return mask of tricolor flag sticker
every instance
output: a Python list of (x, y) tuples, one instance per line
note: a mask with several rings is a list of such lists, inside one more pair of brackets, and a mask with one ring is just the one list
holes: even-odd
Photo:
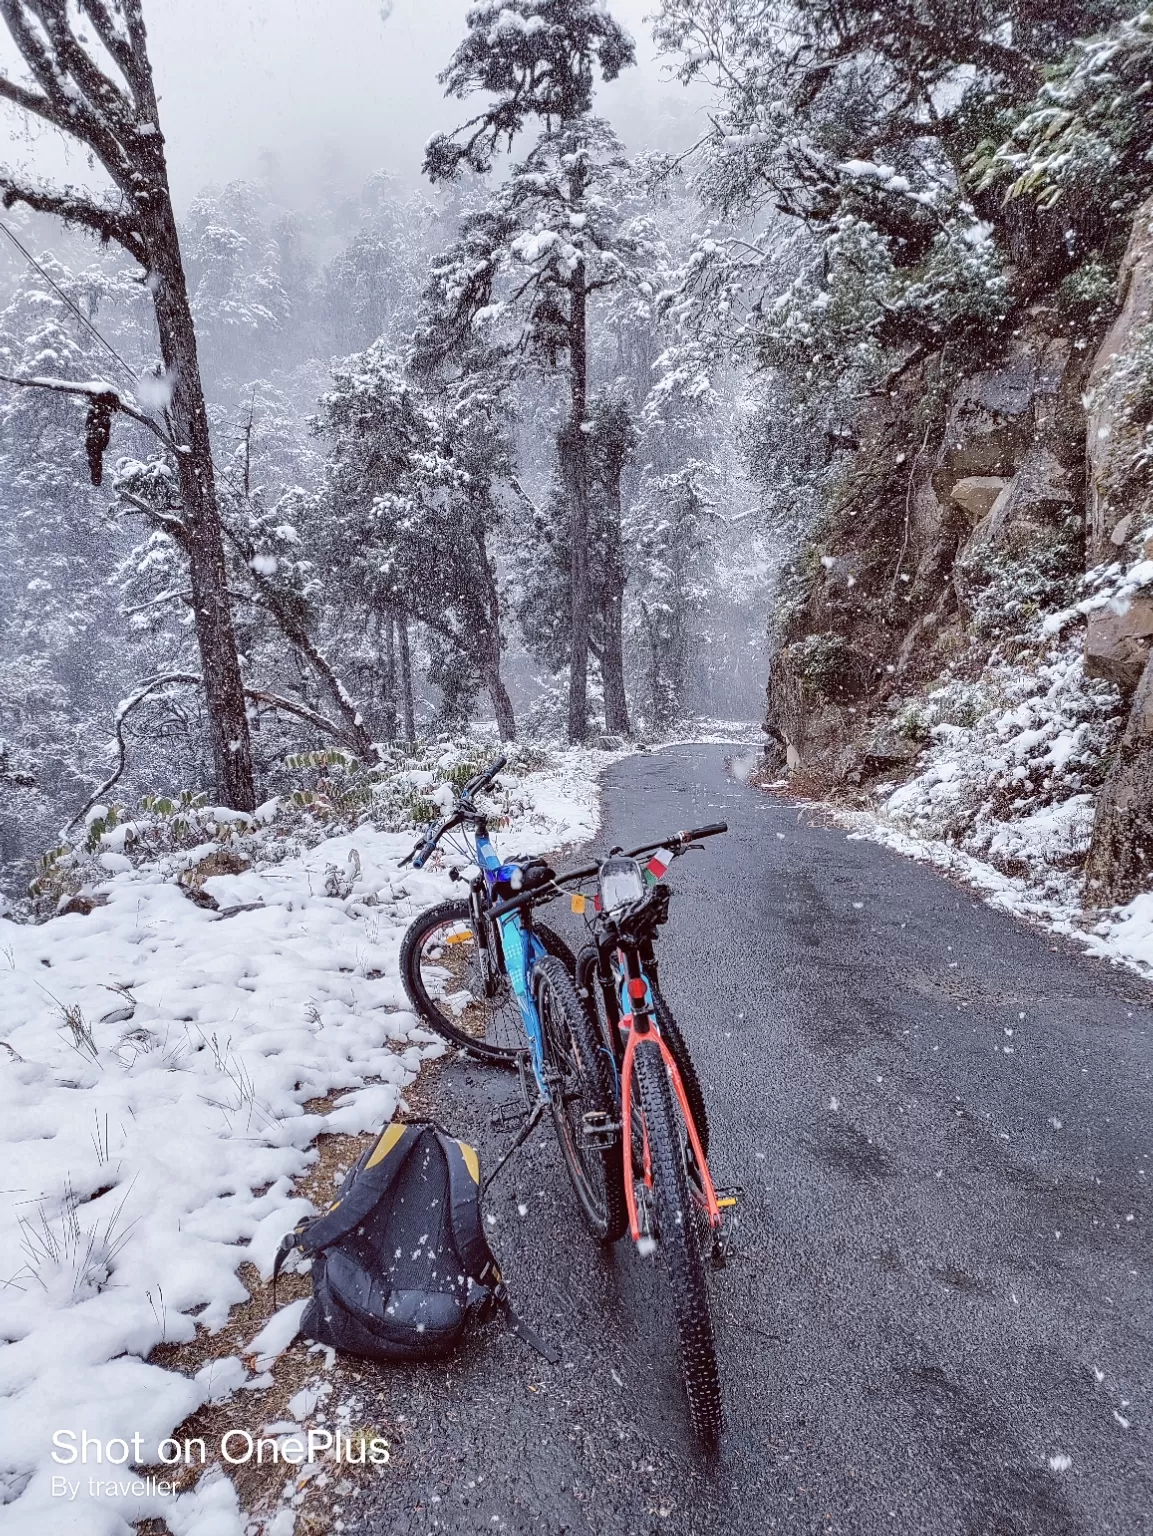
[(673, 854), (670, 850), (663, 848), (656, 851), (650, 858), (646, 866), (647, 871), (657, 880), (661, 879), (667, 871), (672, 861)]

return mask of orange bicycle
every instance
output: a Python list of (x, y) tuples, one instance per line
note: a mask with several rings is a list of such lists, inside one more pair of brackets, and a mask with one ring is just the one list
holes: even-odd
[[(719, 822), (623, 853), (615, 849), (604, 861), (557, 875), (549, 884), (493, 907), (493, 917), (551, 898), (596, 876), (599, 887), (590, 912), (586, 896), (574, 894), (573, 907), (587, 915), (593, 941), (577, 957), (577, 991), (600, 1027), (593, 1031), (573, 1032), (551, 1054), (560, 1071), (553, 1098), (567, 1111), (556, 1117), (562, 1145), (586, 1223), (597, 1237), (612, 1242), (629, 1231), (641, 1255), (659, 1254), (668, 1276), (690, 1416), (703, 1441), (715, 1445), (723, 1426), (722, 1400), (705, 1269), (706, 1252), (720, 1248), (725, 1208), (735, 1203), (732, 1195), (716, 1192), (707, 1162), (708, 1123), (700, 1084), (683, 1038), (659, 987), (654, 940), (668, 917), (670, 892), (659, 880), (672, 861), (705, 838), (728, 830)], [(612, 1070), (613, 1111), (604, 1109), (605, 1064)]]

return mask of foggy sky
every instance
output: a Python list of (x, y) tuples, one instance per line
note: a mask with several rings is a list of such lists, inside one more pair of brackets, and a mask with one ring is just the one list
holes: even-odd
[[(471, 114), (463, 103), (445, 99), (436, 78), (462, 34), (470, 0), (395, 0), (385, 20), (381, 0), (143, 0), (176, 203), (182, 207), (204, 184), (257, 174), (263, 152), (275, 153), (284, 180), (305, 192), (325, 164), (342, 161), (350, 178), (384, 167), (415, 183), (425, 140)], [(685, 148), (701, 132), (704, 93), (686, 93), (656, 58), (645, 16), (656, 0), (609, 0), (610, 9), (637, 41), (638, 66), (599, 92), (597, 110), (611, 119), (629, 148)], [(27, 131), (19, 114), (0, 106), (0, 160), (82, 183), (93, 179), (81, 155), (65, 153), (53, 129)], [(10, 68), (11, 47), (0, 25), (0, 64)]]

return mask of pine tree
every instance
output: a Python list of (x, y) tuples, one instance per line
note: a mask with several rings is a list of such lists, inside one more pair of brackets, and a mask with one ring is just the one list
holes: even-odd
[(466, 36), (441, 78), (449, 94), (461, 98), (485, 91), (495, 99), (453, 134), (434, 137), (426, 152), (425, 171), (435, 183), (456, 178), (465, 170), (485, 175), (501, 147), (509, 149), (530, 123), (540, 126), (536, 144), (482, 211), (465, 218), (459, 243), (435, 268), (430, 311), (422, 339), (425, 352), (446, 357), (466, 346), (477, 322), (500, 322), (518, 331), (514, 346), (555, 368), (563, 356), (569, 379), (569, 415), (557, 443), (568, 516), (570, 611), (569, 737), (581, 741), (587, 731), (587, 672), (592, 614), (589, 564), (590, 480), (586, 435), (589, 404), (589, 304), (594, 295), (619, 279), (622, 262), (616, 248), (608, 187), (620, 173), (623, 157), (608, 127), (591, 115), (595, 75), (610, 81), (635, 61), (632, 41), (601, 5), (589, 0), (502, 0), (472, 8)]
[(644, 655), (646, 713), (657, 729), (664, 729), (683, 715), (691, 655), (694, 623), (706, 599), (709, 568), (711, 510), (701, 484), (708, 467), (691, 462), (675, 473), (650, 478), (629, 519), (628, 533), (635, 559), (636, 627)]
[[(1128, 8), (1119, 0), (973, 0), (898, 0), (880, 8), (869, 0), (816, 0), (803, 6), (754, 0), (663, 0), (655, 31), (659, 45), (680, 55), (682, 79), (710, 78), (722, 103), (704, 143), (698, 185), (708, 204), (729, 224), (707, 234), (686, 275), (706, 328), (721, 315), (757, 364), (783, 367), (812, 394), (851, 374), (870, 387), (946, 348), (960, 357), (996, 347), (1010, 331), (1009, 318), (1085, 257), (1067, 224), (1035, 206), (1005, 202), (1002, 187), (982, 186), (972, 170), (1017, 104), (1028, 102), (1073, 38)], [(806, 229), (811, 239), (789, 238), (780, 215)]]
[[(495, 485), (510, 470), (499, 402), (470, 381), (456, 391), (430, 396), (408, 377), (381, 342), (339, 365), (321, 405), (320, 428), (330, 444), (328, 511), (332, 559), (366, 606), (382, 616), (408, 616), (418, 621), (433, 637), (435, 676), (455, 719), (478, 681), (489, 693), (502, 740), (515, 736), (515, 717), (500, 669), (502, 638), (500, 597), (489, 540), (502, 515)], [(400, 637), (402, 665), (406, 640)]]

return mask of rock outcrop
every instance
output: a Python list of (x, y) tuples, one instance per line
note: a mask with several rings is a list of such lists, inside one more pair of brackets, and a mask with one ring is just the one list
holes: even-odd
[[(1119, 312), (1094, 362), (1088, 393), (1088, 556), (1091, 564), (1116, 560), (1126, 544), (1144, 534), (1153, 518), (1153, 477), (1144, 455), (1153, 402), (1153, 199), (1149, 199), (1137, 215), (1119, 275)], [(1098, 797), (1093, 834), (1085, 870), (1085, 900), (1091, 906), (1124, 903), (1149, 886), (1153, 870), (1153, 599), (1139, 595), (1119, 615), (1107, 610), (1091, 619), (1086, 638), (1086, 668), (1117, 683), (1132, 700), (1119, 751)]]
[[(946, 385), (931, 366), (906, 381), (900, 393), (862, 424), (854, 469), (812, 561), (804, 604), (794, 612), (770, 671), (769, 724), (794, 751), (802, 767), (822, 779), (855, 783), (905, 767), (918, 754), (916, 743), (902, 742), (885, 712), (888, 699), (938, 672), (944, 658), (964, 647), (974, 626), (993, 625), (1006, 604), (1003, 588), (1022, 571), (1043, 585), (1047, 569), (1081, 564), (1085, 417), (1081, 398), (1090, 359), (1051, 329), (1051, 315), (1040, 311), (1011, 342), (999, 364)], [(940, 398), (936, 421), (919, 403)]]
[(1098, 799), (1093, 833), (1085, 868), (1085, 905), (1098, 908), (1124, 902), (1149, 887), (1153, 871), (1153, 668), (1147, 663), (1136, 688), (1118, 753)]
[[(1133, 395), (1153, 313), (1153, 202), (1150, 198), (1137, 213), (1118, 278), (1119, 311), (1096, 355), (1086, 390), (1088, 405), (1086, 452), (1088, 466), (1086, 547), (1089, 566), (1115, 558), (1118, 546), (1153, 519), (1153, 485), (1132, 474), (1132, 461), (1141, 439), (1143, 423)], [(1113, 537), (1123, 523), (1120, 540)]]
[[(1068, 608), (1086, 569), (1140, 560), (1140, 541), (1153, 525), (1153, 202), (1152, 198), (1138, 212), (1119, 272), (1116, 315), (1099, 345), (1055, 303), (1035, 305), (993, 365), (946, 379), (940, 355), (911, 370), (861, 423), (842, 483), (817, 539), (794, 575), (780, 646), (770, 668), (768, 725), (792, 765), (828, 787), (902, 777), (923, 745), (908, 707), (947, 680), (976, 675), (1003, 640), (1011, 653), (1042, 613)], [(1111, 727), (1083, 789), (1099, 787), (1086, 873), (1086, 900), (1095, 907), (1120, 903), (1153, 885), (1153, 596), (1139, 590), (1123, 611), (1098, 610), (1087, 624), (1082, 672), (1093, 700), (1112, 699)], [(1106, 775), (1110, 739), (1119, 741)]]
[(1087, 628), (1085, 646), (1085, 671), (1088, 676), (1102, 678), (1117, 685), (1124, 695), (1132, 695), (1142, 677), (1153, 642), (1153, 598), (1137, 597), (1122, 614), (1106, 610), (1091, 617)]

